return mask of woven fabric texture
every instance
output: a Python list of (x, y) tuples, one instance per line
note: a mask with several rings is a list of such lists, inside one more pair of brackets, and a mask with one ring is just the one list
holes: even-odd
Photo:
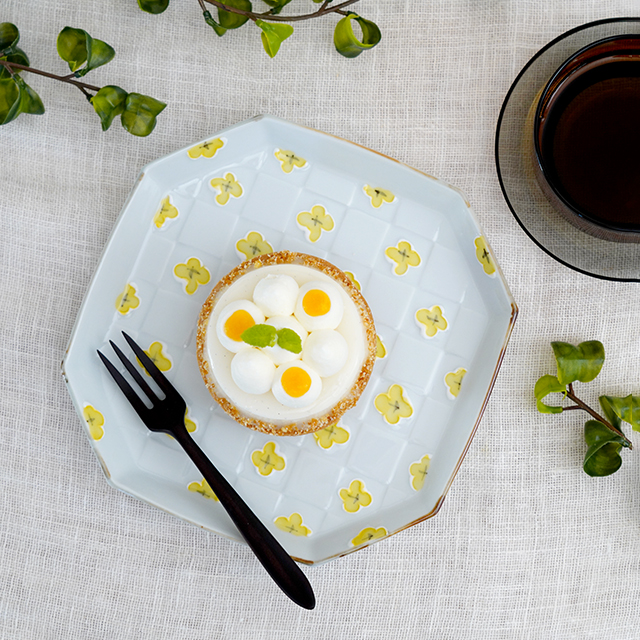
[[(600, 281), (571, 271), (542, 252), (521, 230), (502, 197), (494, 162), (495, 127), (502, 101), (518, 72), (535, 52), (562, 32), (588, 21), (640, 13), (637, 0), (362, 0), (352, 8), (381, 26), (381, 45), (351, 61), (336, 54), (332, 41), (335, 16), (301, 23), (273, 61), (263, 51), (256, 29), (247, 27), (219, 39), (203, 22), (198, 2), (174, 2), (158, 17), (141, 12), (135, 0), (2, 0), (0, 20), (16, 23), (33, 66), (63, 75), (69, 71), (55, 52), (56, 35), (66, 25), (78, 27), (115, 46), (115, 61), (87, 76), (88, 83), (118, 85), (168, 102), (155, 131), (147, 139), (130, 136), (116, 123), (104, 134), (93, 110), (74, 87), (33, 75), (28, 78), (47, 106), (44, 116), (22, 116), (0, 130), (0, 484), (0, 637), (4, 639), (175, 640), (282, 638), (360, 640), (577, 639), (621, 640), (640, 638), (640, 453), (624, 451), (623, 469), (609, 478), (591, 479), (582, 472), (582, 415), (544, 416), (536, 412), (532, 391), (536, 378), (554, 370), (550, 341), (602, 340), (608, 355), (603, 372), (584, 398), (596, 402), (598, 392), (620, 395), (640, 391), (640, 285)], [(60, 374), (60, 364), (77, 314), (114, 223), (139, 172), (146, 163), (254, 115), (265, 113), (337, 135), (388, 155), (459, 187), (469, 198), (521, 311), (486, 413), (439, 515), (355, 554), (305, 571), (314, 586), (319, 605), (311, 612), (299, 609), (278, 592), (246, 547), (201, 530), (109, 487), (90, 447)], [(295, 0), (284, 12), (318, 8), (308, 0)]]

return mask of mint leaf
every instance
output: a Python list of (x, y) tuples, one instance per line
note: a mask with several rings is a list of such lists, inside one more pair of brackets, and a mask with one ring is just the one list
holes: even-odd
[(276, 331), (277, 341), (277, 345), (286, 350), (296, 354), (300, 353), (302, 350), (302, 345), (300, 336), (294, 331), (288, 328), (283, 328)]
[(276, 330), (273, 326), (265, 324), (256, 324), (251, 327), (242, 333), (241, 338), (244, 342), (252, 346), (264, 348), (276, 345)]

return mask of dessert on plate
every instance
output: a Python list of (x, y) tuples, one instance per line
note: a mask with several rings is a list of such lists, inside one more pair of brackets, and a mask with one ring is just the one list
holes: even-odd
[(336, 422), (344, 412), (355, 405), (370, 377), (375, 359), (376, 337), (373, 319), (366, 301), (349, 278), (335, 266), (317, 257), (288, 251), (282, 251), (255, 257), (240, 264), (217, 283), (204, 304), (199, 317), (197, 335), (197, 358), (205, 384), (214, 398), (229, 415), (245, 426), (273, 435), (300, 435), (316, 431)]

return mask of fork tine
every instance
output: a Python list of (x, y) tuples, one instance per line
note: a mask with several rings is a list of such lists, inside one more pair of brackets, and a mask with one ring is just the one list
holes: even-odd
[(110, 340), (111, 345), (116, 354), (145, 394), (153, 402), (157, 400), (157, 396), (142, 376), (139, 369), (131, 362), (114, 342)]
[(148, 416), (149, 410), (140, 398), (121, 374), (109, 360), (98, 350), (97, 352), (101, 359), (118, 386), (124, 394), (145, 424)]
[(122, 333), (128, 343), (146, 370), (160, 387), (165, 394), (171, 394), (179, 395), (177, 391), (151, 359), (143, 350), (128, 334), (123, 331)]

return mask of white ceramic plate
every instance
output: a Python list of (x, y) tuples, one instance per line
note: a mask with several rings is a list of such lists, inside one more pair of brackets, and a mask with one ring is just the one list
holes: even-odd
[[(270, 117), (257, 117), (147, 165), (122, 211), (80, 311), (62, 367), (68, 389), (109, 483), (117, 488), (192, 523), (232, 539), (242, 541), (220, 504), (207, 494), (198, 471), (174, 441), (166, 435), (148, 432), (98, 360), (96, 348), (113, 357), (107, 342), (111, 338), (124, 348), (123, 329), (157, 358), (186, 400), (193, 437), (293, 557), (309, 565), (344, 555), (436, 514), (470, 443), (494, 383), (518, 310), (464, 195), (447, 184), (352, 143)], [(253, 252), (285, 249), (314, 254), (340, 267), (357, 281), (372, 310), (381, 344), (372, 378), (360, 401), (333, 429), (301, 437), (273, 437), (247, 429), (232, 421), (210, 397), (200, 377), (195, 354), (195, 328), (200, 307), (216, 281)], [(178, 274), (201, 273), (200, 280), (180, 278)], [(260, 462), (269, 454), (275, 466)]]

